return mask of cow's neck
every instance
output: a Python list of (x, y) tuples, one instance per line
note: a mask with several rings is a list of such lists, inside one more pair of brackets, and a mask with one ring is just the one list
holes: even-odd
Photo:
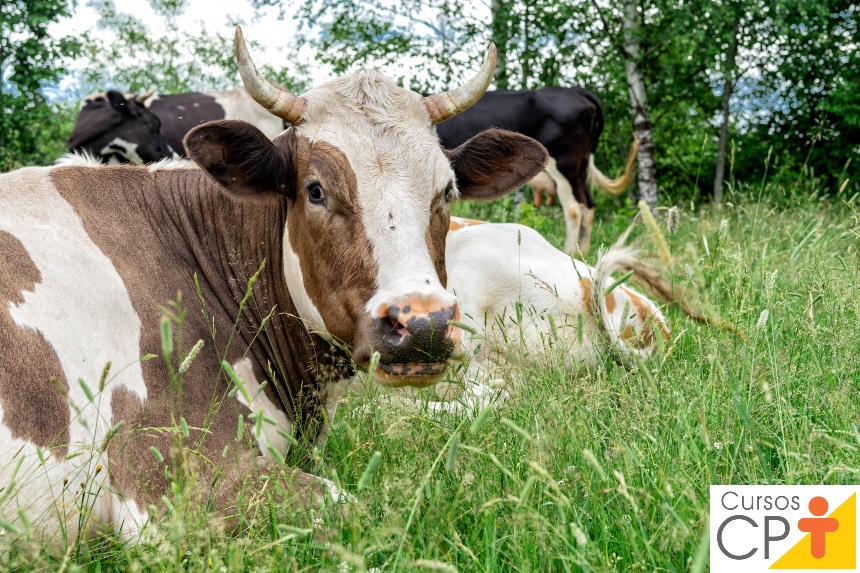
[[(173, 224), (194, 261), (201, 292), (211, 292), (216, 300), (206, 300), (206, 306), (219, 305), (221, 315), (234, 319), (241, 314), (227, 354), (231, 363), (248, 355), (259, 380), (271, 380), (266, 390), (273, 402), (282, 406), (296, 423), (297, 436), (312, 444), (321, 428), (327, 381), (347, 375), (341, 366), (347, 363), (342, 354), (316, 335), (309, 334), (299, 318), (285, 281), (282, 236), (286, 221), (286, 201), (241, 201), (229, 197), (199, 170), (180, 170), (168, 175), (169, 184), (162, 184), (158, 175), (159, 196), (165, 203), (166, 212), (180, 214), (173, 219)], [(253, 278), (251, 296), (245, 298)]]

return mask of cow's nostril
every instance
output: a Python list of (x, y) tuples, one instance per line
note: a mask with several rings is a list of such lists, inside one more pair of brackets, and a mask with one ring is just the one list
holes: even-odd
[(406, 326), (402, 324), (397, 320), (388, 315), (387, 321), (391, 329), (391, 333), (399, 335), (401, 339), (406, 337), (408, 334), (408, 330)]

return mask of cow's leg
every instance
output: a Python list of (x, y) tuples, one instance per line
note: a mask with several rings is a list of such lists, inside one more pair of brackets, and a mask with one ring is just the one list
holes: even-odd
[(562, 208), (565, 221), (566, 231), (564, 250), (567, 254), (574, 255), (579, 254), (579, 241), (583, 207), (575, 199), (570, 181), (558, 170), (555, 159), (551, 157), (545, 170), (555, 182), (558, 197)]
[(589, 208), (584, 205), (580, 205), (582, 212), (582, 218), (580, 227), (579, 242), (579, 247), (583, 255), (587, 253), (590, 247), (591, 235), (596, 207)]

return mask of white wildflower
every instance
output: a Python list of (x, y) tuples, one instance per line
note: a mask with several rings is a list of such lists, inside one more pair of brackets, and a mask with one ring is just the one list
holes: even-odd
[(675, 234), (677, 231), (680, 216), (677, 206), (673, 206), (668, 210), (667, 219), (667, 230), (668, 234)]
[(723, 447), (723, 443), (721, 442), (714, 442), (713, 444), (713, 448), (718, 451), (722, 449)]
[(758, 319), (757, 324), (757, 328), (764, 328), (767, 323), (769, 315), (769, 310), (765, 308), (761, 313)]

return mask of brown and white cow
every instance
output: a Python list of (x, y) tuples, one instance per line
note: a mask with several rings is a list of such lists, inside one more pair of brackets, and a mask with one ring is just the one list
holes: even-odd
[[(81, 522), (135, 536), (168, 489), (164, 466), (174, 464), (178, 422), (188, 428), (183, 455), (195, 462), (205, 495), (222, 515), (232, 516), (243, 502), (241, 480), (267, 473), (295, 439), (312, 447), (330, 419), (350, 361), (365, 368), (376, 351), (381, 356), (374, 376), (384, 385), (428, 385), (439, 380), (459, 335), (447, 322), (459, 317), (457, 298), (446, 289), (445, 251), (450, 199), (500, 197), (541, 171), (548, 156), (540, 144), (524, 136), (494, 129), (447, 153), (440, 147), (434, 125), (469, 106), (487, 89), (495, 65), (492, 45), (479, 75), (453, 91), (423, 98), (373, 71), (340, 77), (297, 97), (271, 85), (256, 72), (237, 28), (237, 56), (244, 83), (258, 102), (293, 126), (273, 140), (246, 122), (225, 120), (199, 126), (184, 141), (192, 162), (171, 160), (146, 167), (80, 164), (24, 169), (0, 176), (0, 443), (0, 519), (23, 528), (22, 514), (40, 541), (75, 540)], [(172, 379), (164, 359), (141, 359), (162, 352), (162, 310), (180, 291), (187, 313), (173, 338), (184, 353), (200, 339), (204, 346), (180, 379)], [(256, 453), (237, 437), (238, 422), (256, 417)], [(307, 504), (315, 477), (295, 470), (291, 482)], [(222, 370), (223, 359), (245, 384), (238, 394)], [(251, 277), (262, 266), (248, 301), (243, 298)]]

